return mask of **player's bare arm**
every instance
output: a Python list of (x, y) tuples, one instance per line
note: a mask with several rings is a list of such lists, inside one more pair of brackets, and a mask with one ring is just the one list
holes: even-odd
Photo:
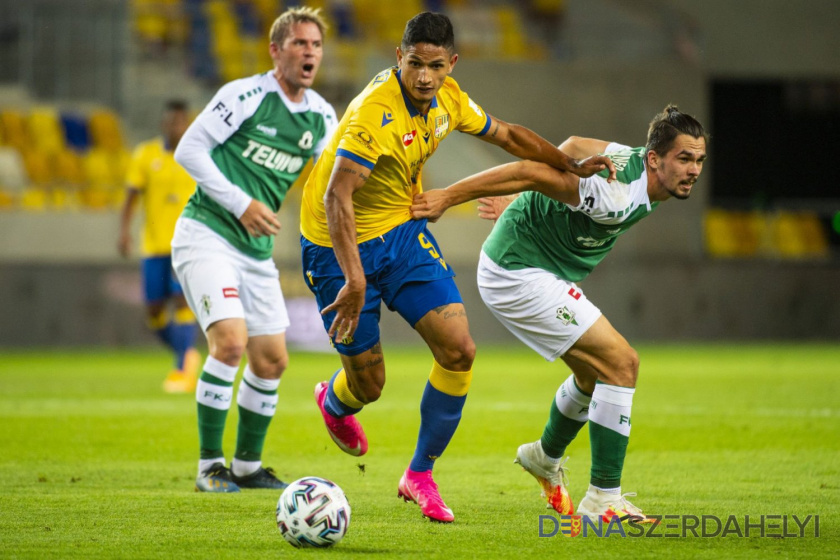
[(507, 123), (494, 117), (490, 117), (492, 122), (489, 131), (481, 139), (501, 147), (513, 155), (521, 158), (545, 163), (560, 170), (568, 171), (580, 177), (589, 177), (606, 169), (610, 172), (608, 182), (615, 180), (615, 166), (609, 158), (596, 155), (580, 160), (556, 147), (530, 129), (519, 125)]
[[(610, 142), (595, 139), (572, 136), (562, 143), (558, 148), (571, 157), (579, 160), (604, 153)], [(518, 195), (504, 195), (506, 196), (485, 197), (479, 198), (478, 214), (480, 218), (495, 222), (500, 217), (502, 213)]]
[(130, 254), (132, 241), (130, 228), (132, 219), (136, 208), (136, 204), (140, 196), (140, 192), (137, 188), (129, 187), (127, 190), (127, 195), (121, 212), (120, 221), (120, 232), (118, 240), (118, 251), (122, 257), (127, 258)]
[(352, 194), (363, 187), (369, 172), (368, 168), (340, 155), (336, 159), (324, 198), (325, 207), (330, 237), (337, 260), (345, 277), (345, 284), (339, 292), (334, 302), (323, 309), (322, 315), (336, 310), (336, 316), (328, 332), (330, 338), (343, 339), (354, 335), (365, 299), (366, 281), (356, 241), (356, 225)]
[(524, 160), (501, 165), (465, 178), (446, 188), (424, 192), (415, 196), (411, 208), (412, 216), (416, 219), (425, 218), (435, 222), (449, 207), (480, 198), (514, 194), (529, 190), (536, 191), (564, 203), (576, 206), (580, 203), (578, 186), (580, 178), (572, 173), (564, 172), (544, 163)]
[(562, 143), (559, 147), (560, 150), (576, 159), (584, 159), (604, 153), (610, 142), (596, 139), (575, 136), (571, 136)]
[(263, 203), (253, 198), (246, 210), (239, 219), (250, 235), (255, 237), (272, 236), (279, 232), (281, 225), (277, 217), (271, 209)]

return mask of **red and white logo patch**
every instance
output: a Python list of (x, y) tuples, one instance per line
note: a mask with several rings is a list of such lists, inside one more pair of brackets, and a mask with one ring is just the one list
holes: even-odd
[(402, 140), (405, 147), (408, 147), (413, 141), (417, 134), (417, 132), (418, 131), (414, 130), (404, 135), (403, 134)]
[(570, 296), (576, 300), (579, 300), (582, 294), (583, 293), (571, 287), (568, 293)]
[(230, 287), (228, 288), (223, 288), (222, 290), (224, 298), (239, 298), (238, 289), (234, 287)]

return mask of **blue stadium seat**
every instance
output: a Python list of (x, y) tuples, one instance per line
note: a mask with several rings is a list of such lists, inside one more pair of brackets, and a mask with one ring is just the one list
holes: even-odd
[(80, 151), (88, 150), (91, 146), (90, 135), (85, 117), (71, 113), (62, 113), (60, 117), (61, 124), (64, 130), (66, 145)]

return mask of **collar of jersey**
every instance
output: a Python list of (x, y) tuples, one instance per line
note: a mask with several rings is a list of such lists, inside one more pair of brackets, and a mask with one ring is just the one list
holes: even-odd
[[(397, 70), (395, 74), (397, 78), (405, 105), (409, 113), (410, 117), (421, 116), (426, 120), (428, 113), (422, 115), (411, 102), (403, 85), (401, 79), (401, 70)], [(432, 100), (430, 107), (430, 110), (438, 106), (436, 95)]]
[(270, 85), (267, 89), (267, 91), (273, 91), (278, 95), (291, 113), (303, 112), (309, 108), (309, 97), (304, 93), (303, 99), (299, 102), (295, 102), (290, 99), (282, 89), (279, 83), (273, 74), (273, 70), (272, 70), (265, 73), (264, 75)]

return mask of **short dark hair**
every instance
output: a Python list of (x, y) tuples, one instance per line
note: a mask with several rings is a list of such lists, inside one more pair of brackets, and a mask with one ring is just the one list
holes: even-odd
[(676, 105), (668, 104), (663, 111), (655, 116), (649, 126), (646, 148), (648, 152), (652, 151), (662, 155), (666, 154), (673, 146), (676, 137), (683, 133), (698, 139), (702, 137), (708, 142), (708, 136), (702, 124), (692, 116), (682, 113)]
[(188, 111), (188, 104), (186, 100), (180, 99), (171, 99), (165, 102), (164, 109), (166, 111)]
[(419, 43), (427, 43), (446, 48), (450, 53), (454, 51), (454, 31), (450, 20), (445, 14), (429, 12), (424, 12), (417, 15), (407, 22), (401, 42), (401, 49), (405, 50)]

